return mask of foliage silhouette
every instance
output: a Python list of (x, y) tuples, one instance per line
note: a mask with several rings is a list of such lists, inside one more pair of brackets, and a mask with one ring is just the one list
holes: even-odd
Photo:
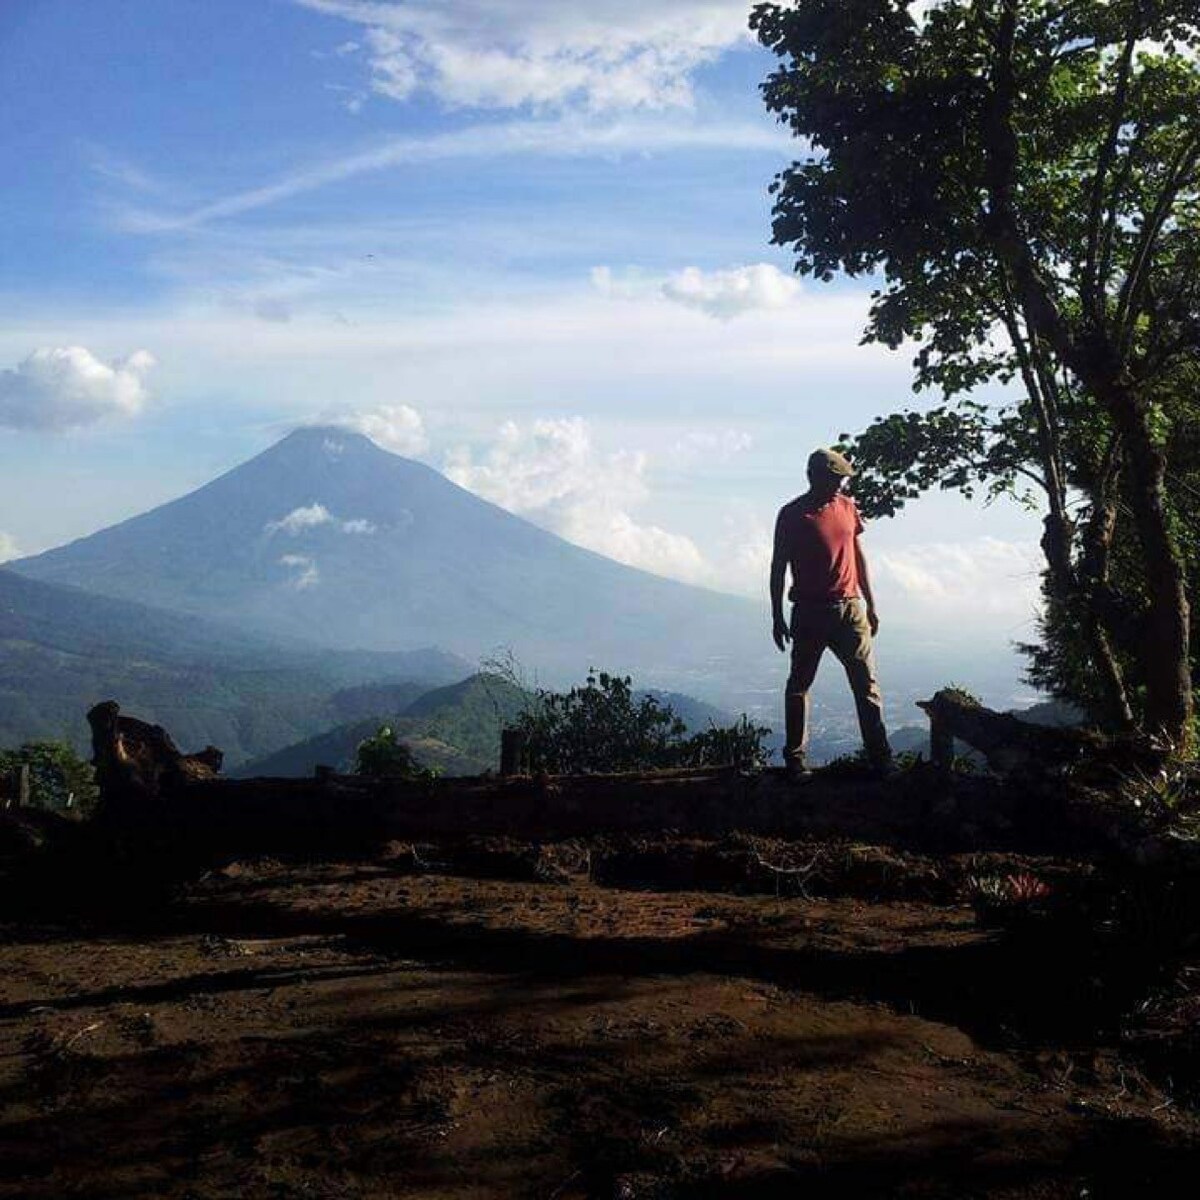
[(730, 728), (712, 727), (689, 736), (687, 726), (670, 705), (647, 693), (634, 693), (631, 678), (592, 669), (583, 685), (563, 694), (539, 688), (514, 725), (526, 735), (531, 769), (559, 774), (629, 771), (729, 765), (744, 769), (760, 769), (767, 761), (764, 740), (771, 730), (753, 724), (745, 714)]
[[(917, 341), (915, 388), (938, 389), (945, 405), (884, 417), (846, 445), (863, 470), (857, 495), (868, 514), (891, 514), (931, 487), (1044, 505), (1048, 641), (1074, 631), (1069, 660), (1034, 660), (1043, 680), (1115, 727), (1141, 726), (1181, 747), (1190, 742), (1193, 705), (1186, 534), (1169, 480), (1184, 454), (1192, 465), (1192, 401), (1181, 379), (1195, 373), (1200, 346), (1200, 25), (1194, 0), (1087, 0), (1066, 6), (1053, 0), (944, 0), (919, 19), (897, 0), (801, 0), (793, 6), (759, 4), (751, 26), (784, 63), (762, 86), (766, 103), (810, 148), (775, 180), (774, 241), (795, 248), (798, 271), (826, 281), (839, 272), (879, 277), (864, 340), (894, 347)], [(988, 383), (1016, 384), (996, 402), (971, 397)]]

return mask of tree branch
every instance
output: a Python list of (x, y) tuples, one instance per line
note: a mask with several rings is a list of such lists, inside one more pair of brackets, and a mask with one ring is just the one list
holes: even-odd
[(1103, 212), (1104, 185), (1115, 156), (1126, 109), (1133, 55), (1137, 40), (1137, 28), (1130, 26), (1122, 49), (1108, 129), (1098, 157), (1096, 170), (1092, 182), (1088, 220), (1087, 252), (1084, 265), (1081, 291), (1085, 311), (1093, 324), (1099, 325), (1104, 315), (1103, 294), (1099, 284), (1098, 263)]
[(1040, 275), (1019, 226), (1014, 199), (1018, 161), (1018, 146), (1012, 120), (1017, 88), (1013, 63), (1019, 0), (1002, 0), (1000, 17), (995, 36), (992, 92), (985, 117), (985, 180), (989, 198), (988, 223), (996, 252), (1011, 274), (1032, 329), (1045, 338), (1064, 362), (1073, 363), (1079, 356), (1068, 325), (1046, 281)]
[(1118, 340), (1123, 354), (1127, 353), (1133, 338), (1147, 276), (1158, 239), (1180, 192), (1188, 182), (1191, 173), (1200, 161), (1200, 135), (1183, 146), (1167, 176), (1167, 182), (1159, 196), (1142, 230), (1129, 272), (1121, 289), (1116, 316)]
[[(1120, 199), (1132, 173), (1147, 133), (1145, 127), (1138, 127), (1126, 150), (1123, 163), (1109, 190), (1109, 203), (1102, 238), (1097, 276), (1099, 287), (1106, 289), (1112, 265), (1113, 250), (1120, 214)], [(1107, 290), (1104, 291), (1105, 310), (1107, 313)]]
[(1003, 318), (1016, 354), (1021, 375), (1030, 401), (1035, 410), (1039, 448), (1051, 512), (1057, 521), (1066, 521), (1066, 497), (1056, 424), (1052, 418), (1043, 388), (1044, 377), (1036, 366), (1022, 329), (1008, 279), (1002, 276), (1001, 280), (1004, 302)]

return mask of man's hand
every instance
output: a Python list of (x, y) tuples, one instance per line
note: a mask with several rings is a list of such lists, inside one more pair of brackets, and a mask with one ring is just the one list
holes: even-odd
[(773, 638), (778, 650), (782, 652), (786, 651), (786, 644), (791, 638), (790, 630), (788, 624), (781, 614), (774, 617), (773, 630)]
[(877, 635), (880, 622), (876, 611), (872, 606), (867, 613), (867, 619), (871, 635), (873, 638)]

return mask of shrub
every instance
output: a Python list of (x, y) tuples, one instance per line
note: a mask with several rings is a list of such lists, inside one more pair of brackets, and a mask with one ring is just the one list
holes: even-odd
[(400, 741), (394, 728), (384, 723), (375, 734), (359, 743), (356, 752), (354, 774), (378, 777), (397, 777), (409, 779), (426, 779), (434, 777), (436, 773), (420, 767), (408, 746)]
[(770, 752), (764, 741), (771, 733), (770, 728), (754, 724), (745, 713), (732, 725), (723, 727), (712, 724), (709, 729), (692, 735), (685, 744), (689, 766), (731, 766), (740, 770), (763, 770), (768, 764)]
[(686, 725), (670, 707), (648, 693), (634, 694), (631, 678), (592, 669), (583, 685), (563, 694), (540, 689), (514, 725), (526, 734), (530, 769), (558, 774), (594, 773), (730, 765), (744, 769), (760, 769), (768, 760), (764, 740), (770, 730), (755, 725), (744, 715), (730, 728), (712, 727), (689, 737)]

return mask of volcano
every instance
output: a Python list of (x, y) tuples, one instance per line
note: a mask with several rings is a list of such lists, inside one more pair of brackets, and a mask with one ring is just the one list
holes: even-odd
[(251, 632), (343, 649), (404, 650), (433, 645), (475, 661), (503, 650), (549, 679), (576, 677), (590, 666), (630, 671), (662, 683), (717, 673), (762, 651), (763, 618), (754, 603), (642, 572), (580, 548), (462, 489), (428, 466), (387, 452), (360, 434), (320, 427), (299, 429), (258, 456), (175, 501), (61, 547), (7, 566), (29, 577), (221, 622)]

